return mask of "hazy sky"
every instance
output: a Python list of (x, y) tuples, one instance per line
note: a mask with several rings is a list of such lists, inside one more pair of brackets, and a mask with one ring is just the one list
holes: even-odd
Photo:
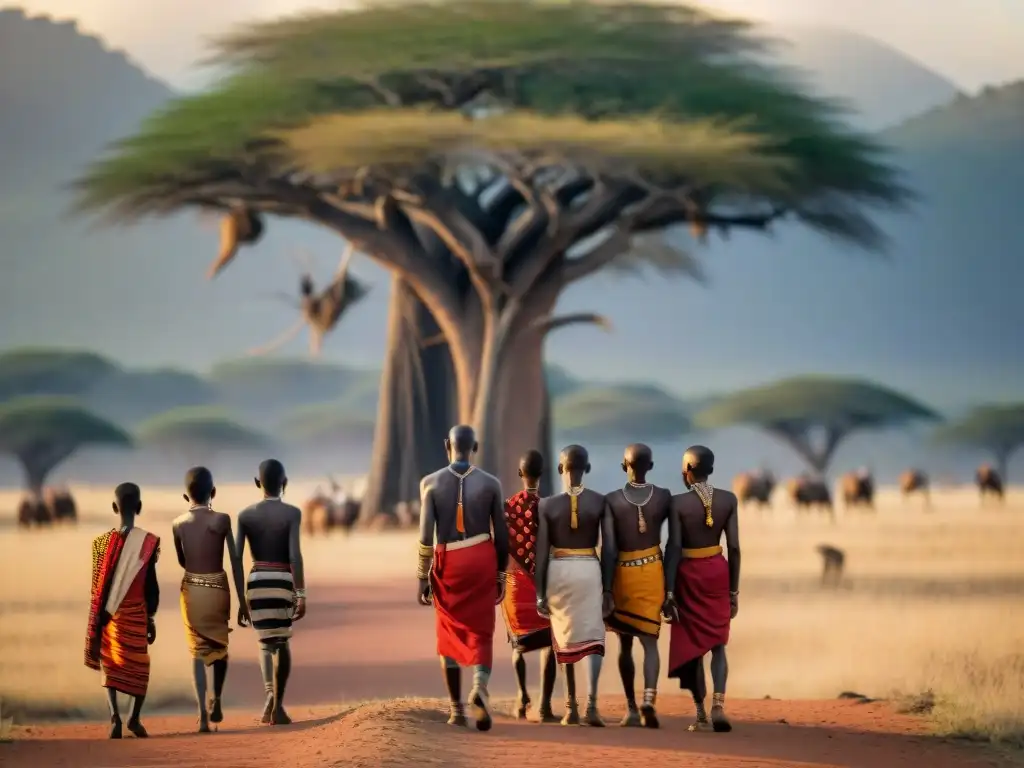
[[(987, 83), (1001, 83), (1024, 76), (1024, 0), (709, 0), (701, 5), (747, 18), (774, 22), (832, 26), (856, 31), (886, 42), (971, 91)], [(80, 19), (82, 28), (102, 35), (116, 47), (125, 48), (134, 59), (159, 76), (180, 86), (199, 82), (197, 73), (189, 73), (190, 66), (202, 53), (203, 38), (242, 20), (337, 6), (339, 0), (16, 0), (16, 4), (35, 12)], [(927, 16), (920, 15), (922, 8), (928, 8)]]

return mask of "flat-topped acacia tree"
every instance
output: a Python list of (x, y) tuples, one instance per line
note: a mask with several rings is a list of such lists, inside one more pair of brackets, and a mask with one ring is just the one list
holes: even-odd
[[(257, 241), (267, 214), (301, 218), (334, 230), (397, 277), (396, 300), (420, 302), (446, 343), (444, 352), (405, 343), (402, 382), (384, 386), (385, 399), (404, 397), (410, 407), (429, 406), (440, 415), (453, 400), (445, 426), (456, 420), (472, 422), (479, 431), (482, 467), (513, 478), (515, 454), (536, 444), (543, 401), (542, 338), (531, 329), (536, 318), (550, 316), (564, 288), (624, 259), (637, 265), (653, 250), (664, 264), (664, 248), (648, 248), (644, 236), (685, 223), (697, 234), (739, 227), (762, 229), (783, 214), (871, 249), (883, 242), (864, 205), (899, 206), (910, 197), (874, 142), (846, 127), (836, 104), (808, 96), (777, 70), (752, 58), (767, 45), (743, 22), (718, 20), (687, 6), (544, 2), (525, 0), (457, 0), (443, 4), (411, 3), (308, 15), (244, 27), (215, 44), (214, 58), (234, 72), (211, 92), (178, 100), (92, 168), (79, 183), (80, 205), (122, 221), (194, 207), (224, 211), (227, 240), (218, 266), (228, 263), (240, 245)], [(415, 450), (415, 443), (442, 444), (434, 432), (390, 446), (377, 442), (377, 457)], [(432, 351), (439, 360), (426, 378), (410, 359)], [(503, 407), (514, 391), (516, 408)], [(391, 356), (385, 370), (401, 368)]]
[(974, 447), (989, 452), (995, 460), (997, 469), (1003, 482), (1008, 482), (1008, 467), (1011, 456), (1024, 446), (1024, 403), (980, 406), (974, 409), (960, 420), (941, 427), (936, 434), (937, 440), (943, 443)]
[(856, 431), (899, 426), (915, 420), (939, 420), (938, 414), (928, 407), (903, 394), (867, 381), (819, 376), (801, 376), (738, 392), (721, 398), (695, 416), (695, 425), (703, 430), (740, 425), (756, 426), (788, 445), (820, 476), (825, 476), (838, 445)]

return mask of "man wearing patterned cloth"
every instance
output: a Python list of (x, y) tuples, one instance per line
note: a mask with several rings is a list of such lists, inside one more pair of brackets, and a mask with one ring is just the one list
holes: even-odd
[(474, 431), (469, 425), (452, 427), (445, 442), (450, 464), (421, 480), (420, 536), (418, 570), (418, 603), (435, 607), (437, 646), (450, 699), (450, 726), (467, 726), (461, 695), (461, 667), (474, 667), (473, 687), (469, 697), (478, 731), (490, 730), (492, 724), (487, 687), (492, 667), (495, 606), (503, 601), (508, 557), (508, 531), (504, 517), (504, 501), (499, 480), (471, 464), (470, 459), (478, 448)]
[(537, 594), (534, 582), (536, 534), (537, 530), (538, 486), (544, 470), (543, 454), (531, 449), (520, 458), (518, 473), (523, 482), (523, 490), (505, 501), (505, 517), (508, 529), (510, 557), (502, 610), (510, 642), (513, 646), (513, 663), (518, 686), (518, 696), (514, 714), (517, 719), (525, 719), (531, 703), (527, 690), (525, 653), (539, 650), (542, 684), (541, 699), (538, 713), (541, 723), (558, 722), (552, 711), (551, 700), (557, 675), (557, 667), (551, 646), (551, 628), (549, 619), (538, 615), (536, 602)]
[(99, 536), (92, 541), (92, 586), (89, 618), (86, 636), (85, 665), (101, 672), (102, 686), (106, 688), (111, 720), (109, 739), (122, 739), (122, 722), (116, 697), (119, 692), (134, 697), (127, 727), (135, 737), (144, 738), (148, 735), (139, 718), (148, 688), (150, 665), (148, 646), (157, 638), (154, 619), (159, 603), (159, 589), (155, 568), (159, 553), (159, 538), (135, 526), (135, 519), (142, 509), (141, 490), (133, 483), (123, 483), (115, 489), (114, 512), (122, 518), (120, 527)]
[[(737, 615), (740, 565), (737, 500), (732, 493), (712, 487), (708, 479), (713, 470), (714, 454), (705, 446), (693, 446), (683, 455), (683, 480), (690, 491), (673, 497), (669, 521), (669, 540), (666, 549), (666, 567), (676, 575), (674, 594), (669, 593), (665, 608), (672, 621), (668, 677), (678, 678), (681, 687), (692, 691), (698, 717), (689, 730), (706, 730), (709, 724), (705, 709), (706, 687), (702, 657), (711, 651), (711, 670), (714, 689), (710, 724), (717, 733), (731, 731), (731, 725), (724, 710), (728, 666), (726, 656), (731, 620)], [(729, 560), (723, 557), (720, 542), (724, 532)]]

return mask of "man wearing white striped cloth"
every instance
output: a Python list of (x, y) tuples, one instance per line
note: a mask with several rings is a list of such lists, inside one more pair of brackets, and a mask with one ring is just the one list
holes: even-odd
[(283, 466), (278, 460), (268, 459), (260, 465), (256, 486), (264, 492), (263, 500), (247, 508), (238, 516), (237, 549), (241, 560), (247, 540), (252, 552), (253, 564), (246, 583), (246, 596), (254, 628), (261, 644), (260, 664), (267, 696), (262, 719), (263, 724), (279, 725), (292, 722), (283, 707), (284, 694), (291, 669), (291, 655), (289, 641), (292, 635), (292, 623), (302, 618), (307, 610), (302, 557), (300, 545), (301, 509), (281, 501), (288, 481)]

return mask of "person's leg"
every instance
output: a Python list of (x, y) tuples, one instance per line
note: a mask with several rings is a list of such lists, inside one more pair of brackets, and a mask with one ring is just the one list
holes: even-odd
[(450, 703), (450, 716), (448, 720), (448, 725), (463, 726), (468, 725), (461, 698), (461, 671), (457, 663), (452, 659), (441, 657), (440, 659)]
[(228, 667), (228, 657), (213, 662), (213, 698), (210, 704), (209, 717), (211, 723), (218, 724), (223, 721), (223, 716), (221, 704), (221, 698), (226, 679)]
[(261, 724), (270, 724), (274, 707), (274, 668), (276, 644), (261, 641), (260, 648), (259, 663), (265, 690), (265, 705), (261, 720)]
[(117, 693), (115, 689), (111, 688), (105, 688), (110, 716), (110, 724), (109, 739), (122, 739), (122, 723), (117, 700)]
[(565, 713), (561, 721), (562, 725), (579, 725), (580, 723), (576, 686), (575, 669), (575, 665), (571, 664), (560, 664), (564, 677), (565, 701)]
[(692, 731), (705, 730), (709, 723), (707, 713), (705, 708), (706, 692), (706, 680), (704, 670), (703, 657), (695, 662), (697, 666), (695, 673), (694, 687), (691, 692), (693, 697), (696, 711), (696, 720), (688, 729)]
[(530, 703), (527, 687), (527, 667), (524, 653), (518, 648), (513, 651), (513, 667), (515, 674), (518, 688), (516, 707), (514, 715), (516, 719), (522, 720), (526, 718)]
[(132, 734), (138, 738), (148, 738), (148, 733), (141, 722), (141, 712), (146, 696), (133, 696), (132, 706), (126, 727)]
[(201, 734), (210, 732), (209, 725), (208, 715), (206, 707), (207, 687), (207, 681), (206, 664), (200, 659), (193, 659), (193, 684), (196, 696), (199, 711), (198, 730)]
[(725, 644), (712, 648), (711, 669), (713, 688), (713, 698), (711, 716), (711, 720), (714, 731), (719, 732), (728, 732), (732, 730), (731, 724), (724, 711), (726, 685), (728, 676), (728, 664)]
[(639, 711), (636, 704), (635, 695), (635, 665), (633, 657), (633, 637), (629, 635), (618, 635), (620, 646), (620, 651), (618, 659), (618, 666), (625, 696), (627, 709), (622, 721), (621, 725), (625, 727), (637, 727), (641, 724)]
[(557, 677), (558, 666), (551, 647), (540, 649), (540, 674), (542, 681), (541, 700), (538, 712), (541, 723), (558, 722), (552, 711), (552, 703), (553, 693)]
[(492, 725), (492, 719), (489, 710), (489, 702), (488, 685), (491, 672), (490, 667), (482, 664), (474, 665), (473, 684), (470, 698), (470, 702), (474, 710), (474, 717), (477, 729), (483, 731), (489, 730)]
[(658, 638), (644, 635), (639, 638), (643, 651), (643, 669), (644, 689), (641, 710), (642, 724), (649, 728), (658, 728), (659, 724), (656, 713), (656, 698), (658, 681), (660, 673), (660, 655), (658, 645)]
[(585, 724), (594, 727), (604, 727), (604, 723), (600, 716), (598, 708), (598, 685), (604, 657), (595, 653), (587, 657), (588, 673), (588, 699), (585, 717)]
[(274, 707), (272, 717), (272, 725), (286, 725), (292, 722), (284, 707), (284, 699), (292, 665), (289, 640), (284, 640), (278, 643), (275, 655), (274, 678)]

